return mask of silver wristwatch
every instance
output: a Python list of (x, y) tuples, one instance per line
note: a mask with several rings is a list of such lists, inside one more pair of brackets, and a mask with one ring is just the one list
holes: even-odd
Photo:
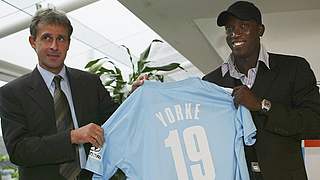
[(265, 113), (266, 112), (270, 111), (271, 107), (271, 102), (269, 100), (263, 99), (261, 102), (261, 111)]

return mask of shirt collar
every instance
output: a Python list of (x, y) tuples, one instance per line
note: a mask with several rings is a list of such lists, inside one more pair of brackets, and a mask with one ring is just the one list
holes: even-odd
[(45, 82), (47, 87), (50, 88), (51, 85), (53, 81), (54, 76), (59, 75), (64, 79), (62, 80), (67, 80), (66, 71), (66, 69), (64, 65), (63, 67), (59, 73), (57, 74), (55, 74), (43, 68), (38, 64), (37, 63), (37, 68)]
[[(234, 61), (232, 57), (233, 57), (231, 53), (230, 54), (226, 61), (221, 65), (222, 75), (222, 76), (226, 76), (225, 75), (228, 71), (235, 70), (237, 69), (234, 64)], [(268, 69), (270, 69), (269, 64), (269, 55), (263, 45), (261, 43), (259, 53), (258, 62), (262, 62), (266, 65)]]

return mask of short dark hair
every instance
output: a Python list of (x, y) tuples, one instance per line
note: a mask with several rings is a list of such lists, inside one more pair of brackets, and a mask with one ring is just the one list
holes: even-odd
[(68, 31), (68, 37), (70, 38), (73, 31), (73, 28), (70, 21), (64, 12), (51, 8), (47, 8), (49, 9), (41, 9), (36, 12), (31, 21), (30, 26), (30, 35), (34, 37), (36, 37), (38, 29), (38, 24), (42, 23), (47, 24), (61, 25), (67, 27)]

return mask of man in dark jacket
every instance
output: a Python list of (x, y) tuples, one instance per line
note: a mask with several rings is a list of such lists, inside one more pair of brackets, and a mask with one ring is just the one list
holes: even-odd
[(320, 138), (320, 99), (319, 92), (314, 74), (306, 60), (300, 57), (269, 53), (260, 42), (260, 37), (263, 36), (265, 28), (263, 24), (260, 11), (254, 4), (244, 1), (237, 1), (219, 15), (217, 21), (218, 26), (224, 26), (226, 33), (226, 40), (228, 45), (232, 51), (227, 61), (218, 68), (203, 77), (203, 79), (217, 84), (221, 86), (233, 88), (234, 102), (236, 106), (242, 105), (248, 108), (251, 112), (255, 124), (257, 128), (256, 143), (253, 147), (245, 147), (247, 163), (251, 180), (306, 180), (307, 178), (301, 148), (301, 139), (309, 139)]
[[(19, 178), (22, 180), (59, 180), (72, 179), (84, 180), (91, 179), (92, 173), (84, 169), (89, 149), (93, 144), (96, 147), (101, 147), (104, 141), (104, 133), (102, 128), (100, 127), (115, 110), (119, 106), (114, 103), (109, 94), (102, 84), (98, 76), (90, 73), (67, 67), (64, 63), (70, 43), (70, 39), (73, 29), (72, 25), (66, 15), (62, 12), (52, 9), (39, 10), (32, 19), (30, 26), (30, 33), (29, 40), (30, 44), (35, 51), (38, 57), (38, 65), (32, 72), (21, 77), (7, 84), (0, 89), (0, 113), (2, 125), (3, 136), (8, 153), (11, 161), (19, 167)], [(143, 83), (138, 81), (134, 83), (133, 90)]]

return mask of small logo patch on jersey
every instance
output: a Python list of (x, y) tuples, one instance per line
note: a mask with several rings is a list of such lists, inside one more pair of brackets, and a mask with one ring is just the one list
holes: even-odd
[(99, 153), (101, 150), (101, 148), (99, 148), (92, 146), (90, 149), (90, 151), (93, 151)]
[(90, 148), (89, 157), (95, 159), (99, 161), (101, 161), (102, 158), (100, 152), (101, 152), (101, 148), (97, 148), (93, 146)]

